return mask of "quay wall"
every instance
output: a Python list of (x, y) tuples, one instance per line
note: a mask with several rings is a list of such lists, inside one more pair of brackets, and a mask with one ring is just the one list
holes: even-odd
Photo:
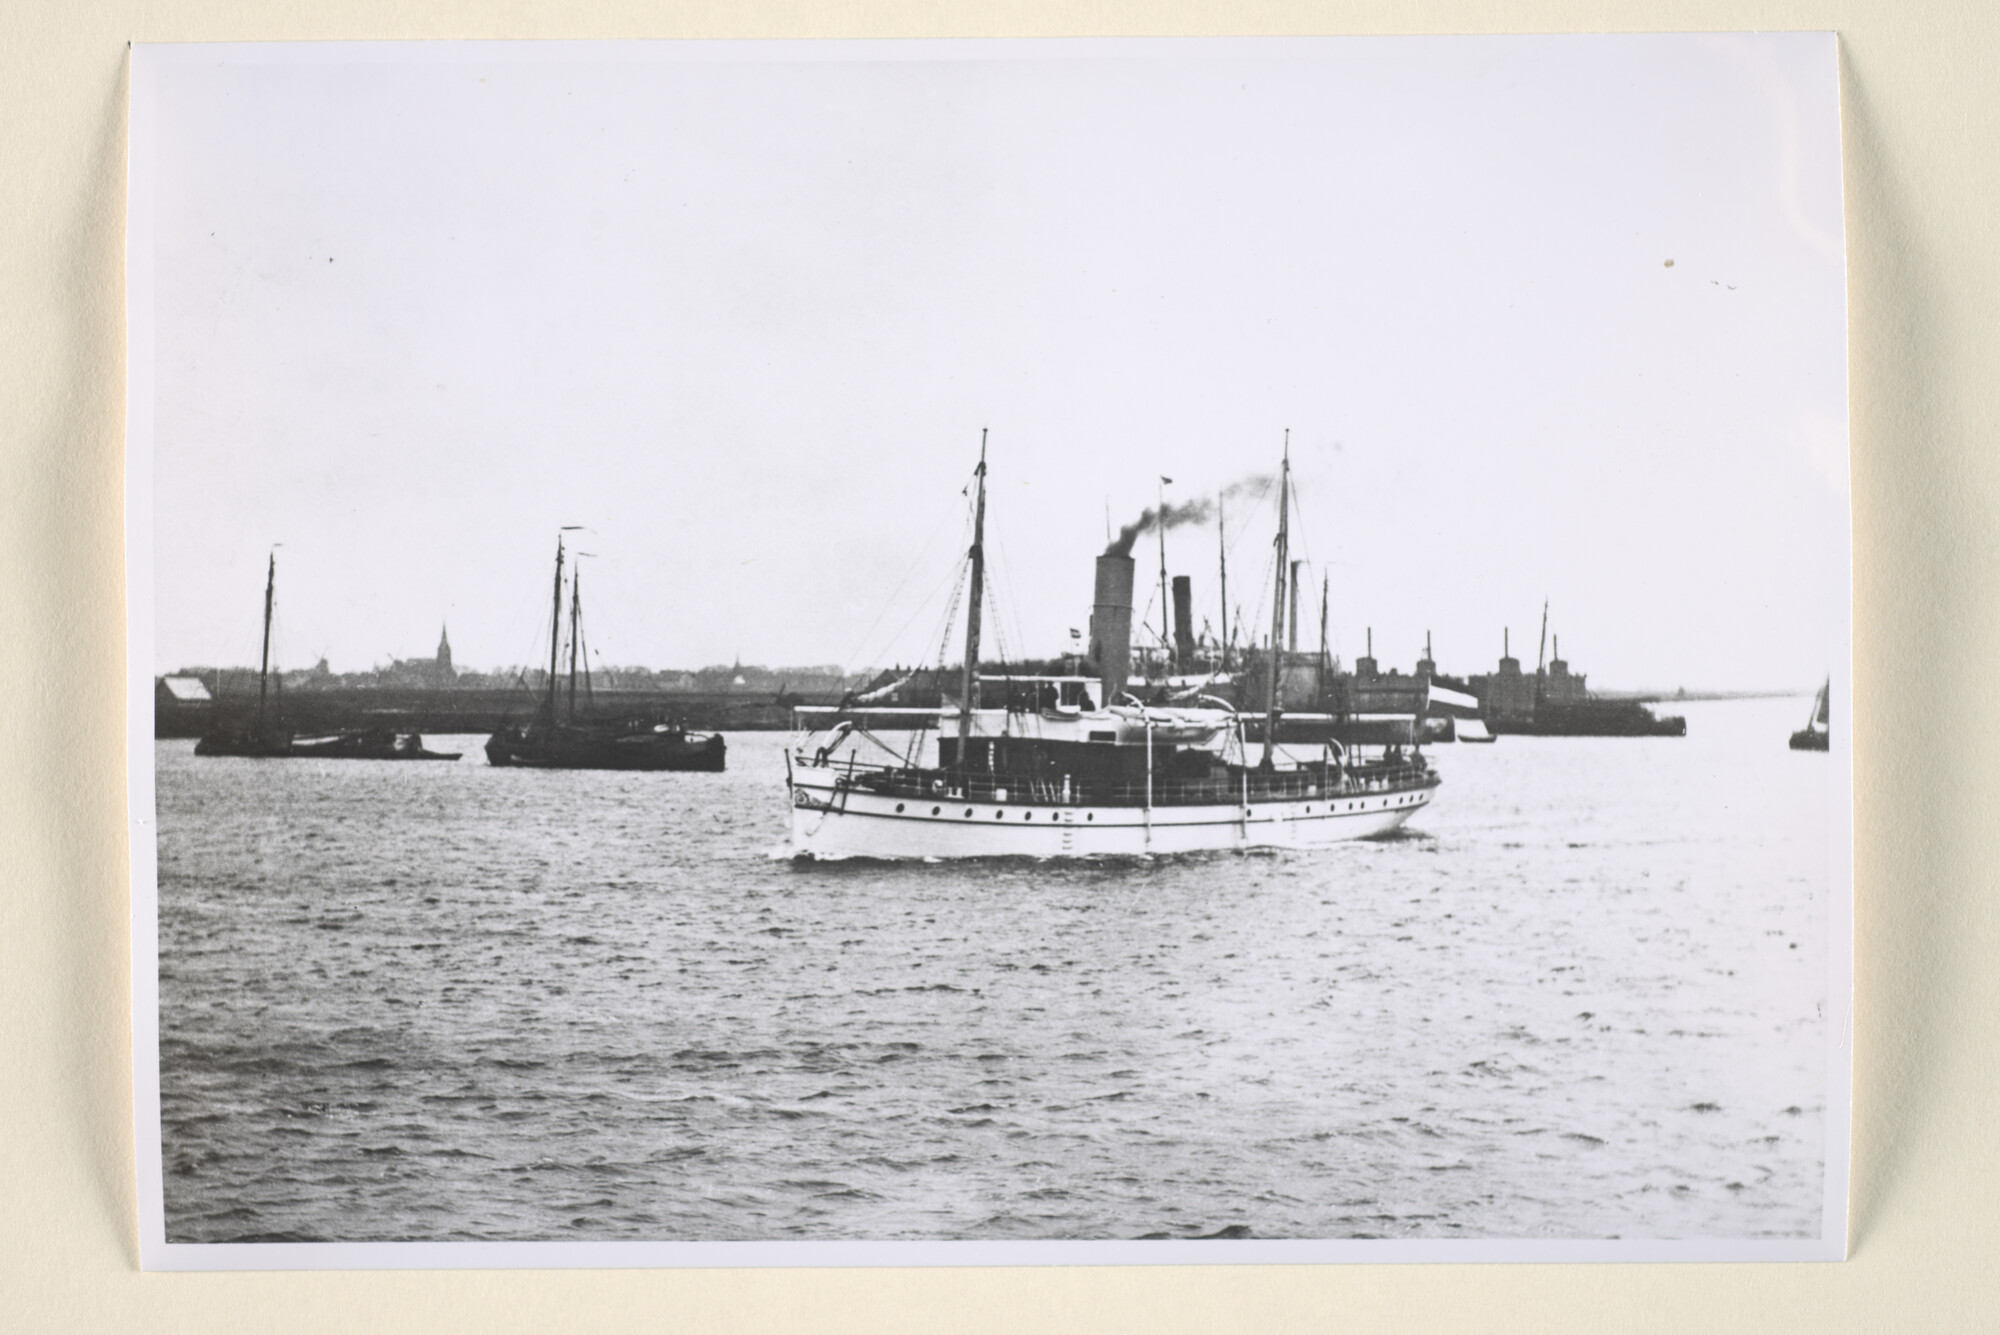
[[(517, 688), (499, 689), (411, 688), (336, 688), (286, 691), (272, 696), (286, 729), (299, 736), (372, 726), (386, 726), (432, 734), (472, 734), (490, 732), (506, 721), (525, 722), (534, 715), (539, 698)], [(792, 727), (792, 705), (837, 705), (838, 693), (790, 692), (780, 701), (770, 693), (599, 690), (594, 693), (594, 715), (608, 718), (660, 714), (699, 731), (786, 731)], [(249, 718), (257, 708), (255, 696), (238, 697), (231, 694), (214, 703), (155, 699), (155, 737), (199, 737), (218, 719)], [(567, 698), (558, 692), (559, 710)], [(586, 712), (580, 695), (579, 714)]]

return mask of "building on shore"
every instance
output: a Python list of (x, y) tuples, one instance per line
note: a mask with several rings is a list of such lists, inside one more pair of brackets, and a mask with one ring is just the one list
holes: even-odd
[(440, 641), (434, 658), (394, 659), (389, 666), (376, 670), (382, 686), (441, 689), (457, 686), (459, 676), (454, 666), (447, 628), (441, 628)]

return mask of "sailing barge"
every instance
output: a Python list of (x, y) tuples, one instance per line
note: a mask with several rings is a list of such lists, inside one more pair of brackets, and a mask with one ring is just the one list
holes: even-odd
[[(955, 735), (939, 735), (935, 765), (913, 763), (923, 738), (902, 754), (867, 730), (873, 713), (906, 722), (909, 709), (800, 709), (809, 726), (786, 758), (794, 853), (823, 858), (937, 859), (998, 856), (1061, 857), (1122, 856), (1273, 847), (1312, 847), (1394, 831), (1429, 803), (1440, 782), (1416, 746), (1387, 745), (1366, 756), (1362, 747), (1326, 740), (1311, 760), (1279, 763), (1278, 654), (1269, 654), (1265, 716), (1246, 721), (1230, 703), (1210, 697), (1186, 708), (1142, 704), (1128, 693), (1134, 561), (1111, 552), (1098, 557), (1092, 631), (1100, 675), (1044, 679), (1035, 707), (980, 708), (978, 665), (984, 580), (985, 442), (982, 436), (970, 569), (965, 654), (958, 706), (935, 711), (939, 728), (955, 717)], [(1273, 645), (1284, 643), (1289, 481), (1288, 449), (1280, 479)], [(1251, 764), (1246, 722), (1262, 735), (1262, 758)], [(863, 742), (871, 742), (889, 762), (863, 760)]]
[[(581, 652), (582, 624), (580, 582), (575, 573), (570, 576), (569, 653), (566, 709), (558, 710), (558, 677), (563, 630), (564, 550), (560, 535), (556, 556), (549, 667), (545, 693), (532, 720), (524, 725), (503, 724), (484, 744), (489, 763), (498, 767), (723, 772), (726, 762), (726, 742), (720, 733), (704, 736), (687, 732), (676, 720), (661, 716), (610, 718), (595, 714), (586, 658)], [(579, 661), (586, 705), (582, 714), (578, 712)]]
[(272, 700), (270, 654), (275, 587), (275, 554), (268, 564), (257, 707), (248, 721), (231, 721), (224, 719), (218, 690), (215, 721), (196, 743), (196, 756), (402, 760), (459, 760), (462, 753), (427, 750), (419, 733), (379, 727), (345, 730), (324, 736), (300, 739), (284, 728), (278, 704)]

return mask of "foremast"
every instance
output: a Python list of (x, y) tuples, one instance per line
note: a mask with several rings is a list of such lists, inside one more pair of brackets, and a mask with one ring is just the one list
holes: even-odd
[(1281, 678), (1280, 665), (1284, 629), (1286, 580), (1288, 569), (1289, 430), (1287, 428), (1280, 480), (1280, 508), (1276, 547), (1274, 600), (1268, 672), (1268, 689), (1264, 752), (1260, 767), (1268, 770), (1274, 766), (1275, 739), (1280, 708), (1279, 695)]
[(969, 553), (970, 569), (970, 602), (968, 610), (958, 735), (958, 762), (961, 768), (966, 768), (973, 713), (976, 707), (977, 669), (980, 644), (984, 565), (983, 536), (986, 495), (986, 452), (987, 430), (982, 428), (981, 454), (977, 470), (974, 533)]

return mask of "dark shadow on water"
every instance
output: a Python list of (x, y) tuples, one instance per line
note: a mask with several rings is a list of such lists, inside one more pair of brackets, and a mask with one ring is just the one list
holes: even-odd
[(1228, 861), (1276, 862), (1324, 856), (1348, 844), (1437, 846), (1437, 836), (1423, 829), (1400, 826), (1393, 829), (1323, 847), (1303, 848), (1264, 846), (1247, 849), (1214, 849), (1162, 854), (1119, 854), (1042, 857), (1015, 855), (925, 859), (864, 857), (820, 858), (805, 852), (775, 859), (787, 863), (791, 871), (832, 877), (876, 874), (893, 869), (922, 873), (937, 868), (1004, 870), (1034, 870), (1045, 874), (1070, 870), (1145, 872), (1158, 869)]
[(1399, 844), (1436, 845), (1436, 836), (1422, 829), (1401, 826), (1354, 842), (1375, 844)]
[[(1297, 849), (1278, 847), (1260, 847), (1242, 850), (1222, 849), (1148, 855), (1115, 854), (1041, 858), (1016, 855), (937, 859), (915, 859), (852, 857), (821, 859), (809, 854), (797, 854), (783, 860), (795, 872), (833, 876), (881, 873), (890, 870), (925, 872), (945, 868), (1056, 872), (1072, 870), (1147, 872), (1161, 868), (1239, 861), (1275, 862), (1293, 858), (1312, 857), (1335, 851), (1331, 848)], [(1399, 830), (1346, 842), (1359, 843), (1432, 842), (1434, 837), (1417, 831)]]

